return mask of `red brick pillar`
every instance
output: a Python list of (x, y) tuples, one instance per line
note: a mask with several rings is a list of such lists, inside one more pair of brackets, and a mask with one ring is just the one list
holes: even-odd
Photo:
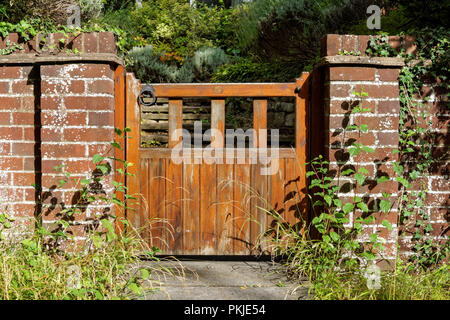
[[(369, 183), (354, 189), (348, 188), (350, 180), (345, 177), (341, 176), (338, 182), (342, 187), (338, 196), (345, 201), (352, 201), (353, 196), (358, 196), (364, 199), (376, 220), (374, 224), (366, 225), (363, 233), (362, 240), (368, 240), (368, 235), (379, 231), (379, 236), (384, 239), (386, 249), (381, 253), (381, 257), (390, 260), (395, 258), (398, 231), (397, 222), (397, 201), (388, 214), (377, 212), (376, 202), (381, 200), (383, 191), (391, 194), (391, 201), (397, 200), (398, 183), (392, 179), (386, 182), (376, 183), (377, 178), (385, 175), (393, 178), (393, 162), (397, 160), (397, 155), (392, 152), (398, 148), (399, 111), (400, 107), (398, 77), (400, 69), (403, 65), (403, 60), (395, 58), (371, 58), (366, 56), (344, 55), (339, 55), (343, 50), (364, 52), (367, 44), (368, 37), (327, 35), (323, 42), (321, 70), (324, 88), (323, 115), (325, 132), (324, 137), (325, 144), (323, 150), (326, 157), (330, 162), (330, 168), (337, 178), (343, 170), (350, 168), (355, 169), (364, 168), (368, 171)], [(348, 147), (353, 143), (360, 143), (373, 149), (374, 153), (362, 152), (357, 155), (351, 155), (348, 151)], [(369, 126), (367, 132), (352, 132), (345, 129), (354, 124), (358, 125), (365, 124)], [(358, 105), (372, 110), (368, 113), (352, 114), (352, 109)], [(384, 218), (394, 225), (392, 232), (380, 224)], [(366, 92), (368, 96), (358, 97), (354, 92)], [(354, 221), (357, 217), (363, 215), (362, 211), (357, 211), (355, 216), (351, 217)]]
[[(114, 153), (109, 143), (114, 140), (114, 120), (115, 94), (114, 71), (122, 62), (117, 56), (112, 32), (81, 34), (64, 43), (65, 48), (53, 49), (51, 56), (48, 50), (36, 47), (34, 40), (24, 44), (25, 48), (31, 48), (35, 51), (41, 50), (40, 55), (25, 50), (0, 58), (0, 210), (18, 218), (16, 225), (23, 225), (21, 218), (30, 218), (41, 215), (45, 226), (52, 226), (61, 216), (61, 208), (71, 206), (77, 203), (77, 191), (82, 189), (69, 181), (61, 187), (57, 187), (62, 179), (67, 178), (64, 173), (71, 173), (71, 178), (91, 178), (95, 168), (91, 160), (94, 153), (110, 157)], [(74, 226), (70, 228), (74, 236), (84, 237), (83, 232), (96, 214), (104, 212), (106, 206), (99, 204), (87, 207), (80, 216), (74, 219)], [(112, 191), (113, 170), (96, 189), (108, 193)], [(61, 34), (47, 35), (48, 44), (62, 44), (57, 41)], [(63, 50), (76, 48), (81, 53), (74, 55)], [(55, 167), (63, 165), (62, 172), (55, 171)], [(33, 185), (42, 188), (42, 192), (37, 192)], [(4, 41), (0, 41), (0, 47), (4, 46)], [(10, 38), (20, 38), (9, 35)]]

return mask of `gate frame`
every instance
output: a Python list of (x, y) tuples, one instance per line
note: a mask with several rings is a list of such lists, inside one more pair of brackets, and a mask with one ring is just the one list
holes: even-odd
[[(305, 73), (293, 83), (225, 83), (203, 84), (152, 84), (155, 90), (155, 96), (169, 98), (169, 148), (141, 148), (141, 131), (140, 124), (141, 110), (138, 100), (139, 95), (143, 85), (136, 79), (132, 73), (126, 73), (123, 67), (118, 67), (115, 74), (116, 101), (115, 124), (116, 128), (129, 128), (131, 132), (125, 133), (121, 143), (124, 147), (124, 151), (117, 151), (116, 156), (134, 165), (126, 169), (133, 176), (117, 177), (116, 181), (125, 183), (129, 195), (136, 195), (140, 193), (140, 183), (136, 176), (140, 171), (140, 162), (141, 156), (148, 152), (166, 152), (170, 154), (172, 149), (179, 141), (171, 139), (174, 130), (182, 127), (182, 99), (192, 97), (211, 98), (211, 127), (224, 131), (225, 98), (234, 97), (247, 97), (254, 98), (254, 114), (253, 129), (267, 129), (267, 98), (276, 97), (295, 97), (295, 147), (294, 151), (284, 148), (279, 148), (279, 152), (293, 152), (300, 169), (299, 175), (300, 179), (299, 188), (302, 192), (302, 197), (307, 197), (308, 180), (306, 176), (307, 168), (304, 164), (310, 159), (311, 149), (310, 120), (311, 107), (310, 82), (312, 82), (313, 74)], [(127, 210), (118, 217), (127, 219), (131, 224), (137, 226), (144, 217), (144, 213), (140, 206), (134, 210)], [(212, 136), (212, 147), (217, 148), (223, 148), (223, 142), (214, 141)], [(123, 224), (119, 221), (116, 226), (117, 231), (125, 230)], [(308, 220), (311, 215), (308, 201), (307, 210)], [(123, 201), (126, 195), (121, 195)]]

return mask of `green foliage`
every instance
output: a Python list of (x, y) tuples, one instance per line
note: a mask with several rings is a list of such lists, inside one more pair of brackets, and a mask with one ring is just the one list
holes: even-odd
[(437, 28), (442, 27), (448, 29), (450, 27), (448, 16), (450, 12), (450, 4), (446, 1), (422, 0), (391, 0), (390, 2), (391, 6), (401, 6), (405, 15), (408, 20), (406, 24), (407, 27), (421, 29), (425, 27)]
[(147, 46), (142, 48), (133, 48), (129, 53), (129, 69), (135, 73), (137, 77), (143, 81), (154, 83), (168, 83), (179, 82), (184, 83), (208, 81), (218, 66), (222, 65), (227, 61), (227, 57), (223, 50), (216, 48), (203, 48), (198, 50), (193, 57), (187, 59), (180, 69), (175, 65), (169, 65), (163, 62), (165, 54), (157, 54), (151, 46)]
[(222, 49), (218, 48), (202, 48), (197, 50), (192, 58), (187, 60), (187, 62), (183, 65), (182, 69), (184, 68), (190, 63), (194, 72), (196, 81), (194, 82), (203, 82), (208, 81), (212, 76), (218, 67), (223, 65), (228, 62), (228, 57)]
[(193, 56), (194, 52), (203, 47), (224, 47), (231, 42), (232, 18), (233, 11), (220, 6), (209, 7), (199, 4), (195, 7), (191, 7), (188, 1), (180, 0), (168, 0), (166, 1), (142, 1), (142, 8), (129, 7), (121, 10), (108, 12), (99, 20), (100, 24), (109, 24), (114, 23), (126, 31), (131, 36), (128, 40), (128, 47), (152, 45), (156, 51), (168, 53), (169, 62), (175, 62), (179, 65), (183, 63), (184, 59), (189, 56)]
[[(127, 36), (124, 31), (114, 26), (107, 26), (109, 25), (101, 26), (96, 24), (88, 25), (81, 27), (68, 27), (64, 25), (58, 25), (48, 19), (35, 18), (31, 19), (27, 19), (21, 20), (17, 23), (5, 22), (0, 22), (0, 33), (2, 37), (6, 37), (9, 33), (18, 33), (20, 38), (19, 41), (27, 41), (34, 38), (38, 33), (44, 35), (52, 33), (61, 33), (66, 41), (69, 37), (69, 35), (78, 36), (84, 32), (100, 32), (109, 31), (115, 34), (117, 41), (116, 43), (119, 55), (124, 55), (126, 51), (126, 40)], [(11, 46), (3, 49), (2, 54), (9, 54), (20, 48), (20, 45), (11, 42)], [(60, 51), (59, 47), (56, 45), (51, 46), (45, 45), (43, 50), (54, 51)], [(72, 53), (79, 53), (77, 52), (69, 52)], [(16, 46), (13, 49), (12, 46)]]
[(367, 15), (365, 11), (369, 4), (376, 4), (378, 1), (336, 0), (320, 1), (294, 0), (260, 0), (251, 3), (241, 9), (242, 16), (238, 28), (238, 37), (243, 50), (250, 51), (256, 55), (273, 60), (305, 62), (315, 57), (320, 47), (320, 39), (327, 33), (337, 33), (344, 24), (354, 24)]
[[(72, 299), (79, 300), (94, 299), (98, 300), (113, 299), (129, 299), (146, 294), (144, 283), (152, 281), (151, 273), (162, 271), (155, 267), (143, 267), (139, 265), (141, 258), (156, 260), (157, 248), (149, 248), (145, 241), (139, 235), (139, 231), (133, 229), (126, 220), (119, 219), (109, 212), (118, 213), (125, 208), (132, 210), (128, 205), (137, 199), (127, 193), (127, 187), (122, 183), (113, 181), (114, 191), (109, 194), (102, 189), (102, 182), (112, 171), (110, 160), (122, 165), (115, 170), (122, 176), (130, 176), (127, 169), (132, 165), (126, 161), (114, 158), (106, 158), (98, 154), (93, 156), (92, 161), (95, 167), (91, 177), (86, 179), (74, 178), (71, 173), (64, 171), (63, 165), (54, 168), (65, 176), (61, 181), (59, 187), (71, 182), (76, 188), (70, 206), (63, 203), (53, 203), (53, 210), (58, 210), (56, 228), (52, 230), (43, 225), (39, 217), (30, 226), (30, 230), (23, 230), (21, 239), (14, 238), (8, 232), (12, 227), (13, 219), (4, 213), (0, 215), (0, 300), (25, 300)], [(88, 238), (85, 243), (85, 250), (77, 246), (69, 228), (77, 225), (75, 219), (84, 214), (87, 208), (94, 205), (104, 208), (103, 212), (90, 216), (91, 229), (87, 230)], [(57, 189), (53, 187), (43, 193), (42, 187), (36, 186), (44, 201), (46, 197)], [(130, 129), (115, 129), (120, 140)], [(124, 224), (125, 230), (115, 229), (118, 222)], [(111, 147), (121, 149), (120, 143), (112, 142)], [(171, 274), (171, 270), (166, 268), (163, 272)]]
[[(384, 194), (381, 199), (360, 195), (362, 187), (374, 182), (367, 169), (340, 160), (337, 170), (330, 170), (330, 163), (320, 156), (308, 164), (309, 191), (308, 196), (311, 201), (313, 210), (312, 219), (309, 226), (302, 221), (293, 227), (285, 222), (280, 214), (274, 211), (269, 212), (276, 221), (274, 229), (265, 233), (274, 235), (268, 241), (273, 243), (276, 253), (285, 257), (288, 271), (299, 277), (307, 277), (310, 281), (316, 298), (325, 299), (331, 295), (336, 298), (349, 298), (360, 294), (366, 298), (370, 297), (373, 292), (367, 288), (364, 273), (365, 267), (381, 256), (384, 249), (383, 240), (379, 235), (381, 229), (371, 233), (374, 223), (390, 230), (394, 227), (387, 221), (393, 204), (389, 194)], [(345, 140), (346, 132), (362, 133), (370, 129), (364, 124), (355, 125), (350, 122), (342, 128), (342, 140), (337, 146), (345, 153), (350, 153), (355, 156), (361, 153), (373, 152), (372, 148), (356, 143), (351, 139)], [(372, 110), (362, 106), (369, 94), (362, 92), (353, 92), (358, 104), (353, 104), (348, 116), (354, 119)], [(343, 290), (336, 288), (343, 284), (351, 286), (355, 292), (345, 292), (345, 296), (339, 297)], [(386, 219), (380, 217), (374, 218), (374, 213), (384, 212)], [(380, 184), (391, 179), (386, 178), (376, 181)]]
[(251, 59), (238, 59), (234, 63), (223, 65), (217, 69), (212, 78), (212, 82), (284, 82), (295, 81), (305, 68), (300, 64), (272, 62), (256, 62)]
[(444, 265), (434, 270), (415, 270), (414, 265), (405, 264), (400, 259), (397, 263), (397, 267), (393, 272), (389, 271), (381, 271), (380, 289), (374, 290), (367, 289), (367, 280), (362, 273), (331, 272), (327, 274), (327, 278), (323, 281), (314, 283), (313, 290), (314, 298), (318, 300), (447, 300), (450, 298), (448, 284), (450, 280), (450, 271), (448, 265)]

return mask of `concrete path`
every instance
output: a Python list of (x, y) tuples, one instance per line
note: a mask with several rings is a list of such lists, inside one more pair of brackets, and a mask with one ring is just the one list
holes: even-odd
[(220, 261), (167, 261), (159, 263), (149, 263), (156, 269), (161, 266), (169, 268), (174, 271), (175, 275), (159, 272), (153, 273), (151, 287), (157, 289), (145, 295), (145, 299), (152, 300), (289, 300), (308, 299), (308, 292), (307, 283), (293, 282), (288, 280), (278, 264), (270, 262)]

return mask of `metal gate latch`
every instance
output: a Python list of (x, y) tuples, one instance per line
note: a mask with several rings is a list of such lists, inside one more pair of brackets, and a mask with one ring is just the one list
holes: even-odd
[[(156, 104), (157, 100), (157, 98), (155, 94), (155, 90), (153, 86), (151, 85), (146, 85), (148, 84), (144, 85), (140, 94), (139, 95), (138, 100), (141, 105), (146, 106), (152, 106)], [(147, 102), (143, 100), (146, 99), (153, 99), (149, 102)]]

